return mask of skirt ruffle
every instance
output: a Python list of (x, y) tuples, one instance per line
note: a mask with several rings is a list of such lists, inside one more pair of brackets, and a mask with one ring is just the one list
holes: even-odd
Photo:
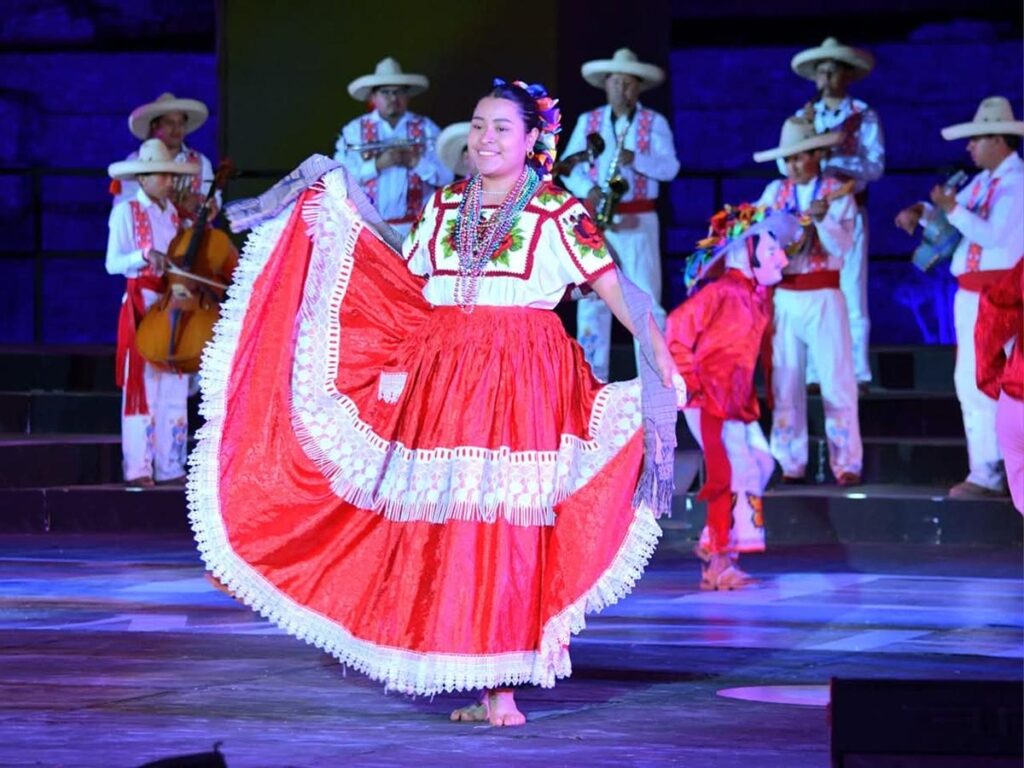
[(634, 382), (600, 386), (553, 312), (519, 308), (431, 308), (421, 298), (422, 283), (356, 214), (347, 199), (344, 173), (334, 172), (289, 210), (252, 232), (202, 368), (204, 425), (192, 456), (188, 490), (191, 522), (206, 564), (239, 598), (290, 632), (396, 689), (421, 694), (527, 683), (549, 686), (570, 672), (568, 637), (584, 627), (584, 615), (621, 599), (639, 578), (660, 534), (650, 509), (631, 505), (643, 457), (638, 387)]

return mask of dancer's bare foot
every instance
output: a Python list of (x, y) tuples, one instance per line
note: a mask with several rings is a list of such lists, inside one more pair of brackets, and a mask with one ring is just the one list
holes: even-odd
[(489, 692), (485, 690), (477, 701), (472, 704), (456, 709), (450, 714), (450, 720), (454, 722), (481, 722), (488, 719), (488, 714), (487, 697)]
[(488, 720), (492, 726), (523, 726), (526, 721), (525, 715), (517, 708), (514, 698), (514, 691), (510, 689), (498, 689), (487, 692), (488, 712)]
[(486, 690), (477, 702), (467, 706), (456, 709), (450, 715), (451, 721), (466, 722), (479, 722), (488, 721), (491, 725), (500, 727), (524, 725), (526, 720), (525, 715), (517, 708), (514, 698), (514, 691), (510, 689)]

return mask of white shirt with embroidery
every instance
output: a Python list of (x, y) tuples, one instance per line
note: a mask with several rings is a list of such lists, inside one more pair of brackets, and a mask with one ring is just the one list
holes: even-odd
[[(133, 213), (131, 207), (131, 200), (125, 200), (116, 204), (112, 210), (109, 219), (109, 230), (105, 264), (106, 271), (110, 274), (123, 275), (129, 278), (137, 277), (140, 271), (146, 267), (145, 254), (137, 245)], [(149, 219), (152, 230), (152, 248), (165, 253), (170, 243), (178, 232), (178, 216), (175, 208), (168, 200), (162, 208), (139, 187), (134, 198), (138, 202)]]
[[(518, 217), (508, 235), (487, 264), (480, 278), (476, 304), (491, 306), (512, 306), (551, 309), (562, 299), (568, 286), (586, 283), (614, 265), (600, 232), (581, 203), (570, 194), (550, 183), (544, 183)], [(403, 254), (412, 273), (428, 278), (422, 294), (434, 306), (456, 305), (455, 292), (459, 263), (454, 237), (459, 205), (466, 185), (464, 180), (438, 191), (428, 201), (421, 217), (404, 241)], [(488, 218), (497, 209), (487, 209), (483, 215)]]
[[(843, 255), (852, 247), (857, 210), (853, 195), (847, 194), (832, 201), (821, 221), (812, 220), (820, 244), (824, 250), (827, 259), (822, 267), (828, 270), (841, 270), (843, 262)], [(804, 184), (793, 184), (794, 196), (788, 198), (788, 205), (779, 205), (781, 189), (787, 180), (781, 179), (769, 182), (757, 204), (788, 210), (798, 216), (807, 211), (813, 199), (821, 199), (840, 184), (836, 179), (818, 177)], [(811, 261), (805, 253), (790, 257), (790, 264), (784, 270), (784, 274), (804, 274), (812, 271)]]
[[(949, 222), (964, 235), (954, 252), (950, 268), (953, 275), (958, 276), (968, 271), (968, 253), (972, 243), (981, 246), (979, 270), (1011, 269), (1024, 254), (1024, 162), (1018, 154), (1012, 153), (993, 171), (981, 171), (956, 195), (957, 205), (947, 216)], [(972, 212), (969, 208), (973, 198), (979, 205), (986, 199), (990, 185), (995, 181), (997, 185), (990, 200), (987, 218), (983, 218), (978, 211)]]
[[(615, 119), (611, 107), (600, 108), (599, 131), (606, 148), (596, 159), (596, 179), (591, 163), (585, 161), (576, 165), (568, 177), (562, 177), (567, 189), (583, 200), (593, 187), (605, 185), (619, 135), (626, 130), (622, 148), (635, 154), (630, 166), (619, 166), (619, 171), (629, 184), (629, 191), (621, 198), (623, 202), (641, 199), (656, 199), (659, 192), (659, 182), (669, 182), (679, 173), (680, 165), (676, 155), (673, 136), (668, 122), (664, 116), (637, 103), (634, 118), (631, 123), (627, 114)], [(559, 155), (564, 158), (586, 149), (586, 137), (591, 126), (591, 112), (580, 116), (568, 142)], [(638, 147), (638, 133), (643, 134), (641, 112), (648, 112), (649, 126), (647, 130), (649, 144)], [(637, 174), (644, 178), (641, 184), (637, 182)]]
[[(214, 173), (212, 163), (203, 153), (190, 149), (183, 143), (179, 152), (174, 158), (174, 163), (188, 163), (190, 152), (195, 152), (199, 158), (201, 169), (201, 192), (204, 196), (209, 193), (210, 187), (214, 179)], [(141, 189), (135, 180), (122, 180), (121, 185), (121, 192), (114, 197), (114, 205), (126, 200), (135, 199), (136, 193)], [(214, 196), (219, 208), (222, 203), (222, 196), (219, 189)], [(131, 161), (139, 159), (137, 149), (125, 159)]]
[[(885, 164), (884, 133), (877, 113), (863, 101), (847, 96), (833, 109), (828, 107), (822, 98), (813, 103), (815, 130), (819, 133), (841, 129), (845, 136), (844, 141), (827, 152), (822, 164), (822, 171), (828, 175), (828, 171), (838, 172), (856, 180), (858, 192), (864, 189), (869, 182), (877, 180), (884, 174)], [(785, 173), (784, 161), (780, 160), (780, 173)], [(804, 116), (806, 112), (802, 109), (796, 112), (796, 116)]]
[[(423, 199), (424, 204), (438, 187), (451, 183), (453, 175), (441, 162), (436, 153), (436, 141), (440, 131), (437, 125), (429, 118), (407, 111), (393, 127), (375, 111), (353, 120), (343, 127), (336, 143), (334, 159), (344, 164), (385, 220), (400, 220), (407, 216), (407, 193), (410, 173), (415, 173), (424, 182)], [(364, 159), (362, 154), (348, 148), (364, 144), (362, 120), (369, 120), (377, 136), (376, 141), (389, 142), (409, 139), (409, 123), (415, 120), (421, 120), (426, 142), (426, 149), (413, 169), (395, 165), (382, 171), (377, 170), (375, 157)]]

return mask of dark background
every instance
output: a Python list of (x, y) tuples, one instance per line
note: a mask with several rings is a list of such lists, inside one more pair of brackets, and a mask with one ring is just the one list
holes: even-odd
[(897, 209), (922, 196), (950, 165), (966, 162), (963, 142), (943, 142), (940, 127), (971, 119), (980, 98), (998, 93), (1009, 96), (1019, 116), (1024, 88), (1021, 2), (945, 0), (822, 4), (803, 0), (621, 3), (563, 0), (546, 4), (437, 2), (271, 2), (267, 0), (178, 0), (1, 0), (0, 5), (0, 283), (0, 344), (111, 344), (123, 281), (102, 270), (109, 200), (105, 168), (137, 147), (127, 130), (127, 113), (166, 90), (207, 102), (212, 119), (188, 140), (215, 160), (229, 153), (246, 176), (233, 182), (227, 197), (253, 194), (312, 152), (332, 153), (339, 127), (366, 108), (349, 97), (344, 87), (388, 54), (431, 79), (431, 89), (411, 104), (441, 125), (465, 119), (493, 76), (544, 82), (561, 101), (566, 135), (581, 112), (600, 104), (604, 96), (581, 79), (579, 65), (625, 45), (667, 70), (667, 84), (644, 95), (644, 102), (667, 115), (673, 126), (682, 172), (661, 197), (667, 306), (679, 300), (678, 267), (718, 205), (756, 196), (775, 170), (752, 163), (751, 152), (776, 145), (782, 120), (811, 96), (811, 85), (788, 71), (791, 56), (829, 36), (873, 50), (878, 68), (853, 91), (879, 111), (887, 137), (887, 176), (871, 187), (871, 304), (873, 344), (950, 343), (952, 280), (942, 266), (923, 276), (906, 261), (916, 242), (891, 226)]

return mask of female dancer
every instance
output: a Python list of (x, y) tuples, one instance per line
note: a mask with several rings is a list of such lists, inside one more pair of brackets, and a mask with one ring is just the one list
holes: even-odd
[[(205, 425), (201, 431), (189, 481), (190, 515), (202, 555), (213, 574), (239, 598), (292, 633), (395, 689), (417, 694), (480, 689), (478, 703), (455, 711), (451, 719), (523, 724), (510, 685), (550, 685), (570, 673), (569, 637), (583, 628), (585, 615), (621, 599), (639, 578), (661, 532), (654, 518), (668, 504), (673, 422), (660, 422), (650, 402), (667, 393), (674, 420), (673, 363), (647, 309), (627, 305), (608, 251), (581, 203), (548, 182), (558, 127), (558, 109), (539, 86), (497, 82), (475, 108), (469, 145), (478, 174), (435, 193), (398, 255), (342, 170), (314, 157), (320, 179), (252, 233), (203, 371)], [(569, 286), (590, 284), (625, 325), (646, 340), (655, 380), (600, 385), (552, 310)], [(274, 195), (235, 208), (248, 214)]]

